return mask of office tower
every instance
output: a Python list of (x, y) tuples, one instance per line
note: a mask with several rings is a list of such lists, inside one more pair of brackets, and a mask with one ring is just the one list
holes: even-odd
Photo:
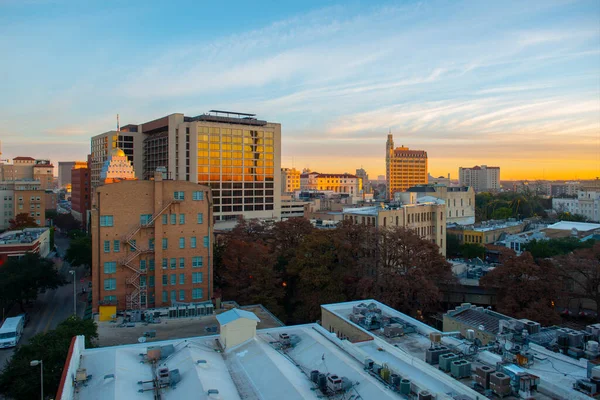
[(461, 186), (472, 186), (475, 192), (500, 190), (500, 167), (489, 167), (485, 165), (475, 166), (471, 168), (467, 168), (459, 167), (459, 182)]
[(389, 134), (386, 145), (386, 171), (387, 195), (388, 199), (393, 199), (396, 192), (404, 192), (410, 187), (421, 184), (427, 184), (428, 174), (428, 165), (427, 152), (422, 150), (411, 150), (407, 147), (401, 146), (394, 149), (393, 135)]
[(76, 161), (71, 171), (71, 176), (70, 180), (71, 184), (71, 213), (75, 219), (81, 222), (84, 229), (87, 230), (87, 226), (88, 212), (91, 206), (91, 186), (90, 171), (88, 162)]
[(281, 168), (281, 194), (291, 194), (300, 189), (300, 178), (301, 172), (293, 168)]

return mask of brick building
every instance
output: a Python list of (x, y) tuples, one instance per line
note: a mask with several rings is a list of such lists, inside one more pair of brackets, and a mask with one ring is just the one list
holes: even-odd
[(87, 162), (75, 162), (73, 167), (70, 172), (71, 192), (71, 213), (73, 217), (82, 223), (84, 229), (87, 229), (87, 216), (91, 203), (91, 177), (89, 165)]
[(92, 256), (93, 311), (97, 311), (100, 304), (115, 304), (118, 310), (155, 308), (167, 306), (175, 302), (202, 302), (212, 299), (212, 235), (213, 225), (211, 192), (209, 187), (190, 182), (164, 179), (163, 175), (157, 172), (153, 180), (128, 180), (98, 187), (94, 194), (93, 208), (91, 212), (90, 230), (92, 235)]

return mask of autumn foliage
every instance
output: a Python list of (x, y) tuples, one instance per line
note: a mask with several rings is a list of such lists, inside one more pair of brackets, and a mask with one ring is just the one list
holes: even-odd
[(316, 229), (306, 220), (299, 218), (269, 224), (250, 221), (241, 222), (233, 231), (218, 238), (215, 251), (215, 282), (221, 290), (224, 298), (234, 300), (241, 304), (261, 303), (287, 323), (313, 322), (319, 318), (321, 304), (368, 298), (374, 298), (413, 316), (438, 310), (441, 294), (438, 286), (452, 282), (451, 266), (446, 261), (435, 244), (422, 239), (412, 231), (404, 229), (386, 229), (376, 230), (371, 227), (343, 223), (339, 228), (324, 230)]

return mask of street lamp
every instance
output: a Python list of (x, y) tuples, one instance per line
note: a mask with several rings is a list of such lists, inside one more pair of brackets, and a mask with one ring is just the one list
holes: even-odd
[(43, 379), (43, 360), (33, 360), (30, 362), (30, 366), (34, 367), (38, 365), (40, 365), (41, 377), (41, 400), (45, 399), (44, 398), (43, 391), (43, 384), (44, 386)]
[(73, 274), (73, 302), (74, 310), (73, 312), (76, 317), (76, 271), (74, 270), (70, 270), (69, 272), (72, 276)]

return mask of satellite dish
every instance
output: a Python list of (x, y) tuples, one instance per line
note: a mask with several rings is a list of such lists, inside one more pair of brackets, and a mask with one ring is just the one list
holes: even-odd
[(141, 343), (145, 343), (146, 341), (146, 337), (144, 336), (142, 336), (138, 338), (138, 342)]

